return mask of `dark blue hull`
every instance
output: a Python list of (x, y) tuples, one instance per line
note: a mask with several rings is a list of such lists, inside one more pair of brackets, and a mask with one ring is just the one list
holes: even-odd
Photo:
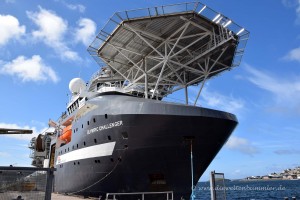
[[(170, 191), (174, 191), (174, 199), (179, 199), (182, 197), (189, 199), (191, 192), (191, 183), (190, 138), (193, 138), (194, 186), (200, 177), (227, 140), (237, 124), (237, 121), (231, 117), (226, 118), (222, 111), (222, 117), (196, 116), (162, 115), (145, 114), (103, 115), (94, 115), (84, 119), (89, 121), (89, 126), (85, 123), (83, 127), (81, 121), (73, 123), (73, 129), (76, 131), (76, 124), (80, 130), (72, 134), (78, 134), (82, 136), (74, 140), (56, 150), (62, 155), (75, 150), (89, 147), (94, 145), (115, 142), (114, 149), (112, 155), (76, 160), (57, 165), (57, 170), (55, 174), (55, 192), (66, 193), (79, 194), (87, 196), (103, 196), (103, 200), (106, 193), (129, 192)], [(123, 122), (120, 126), (107, 127), (103, 128), (107, 124), (118, 122)], [(220, 111), (209, 110), (210, 112), (221, 113)], [(158, 199), (158, 197), (154, 197), (151, 199)]]

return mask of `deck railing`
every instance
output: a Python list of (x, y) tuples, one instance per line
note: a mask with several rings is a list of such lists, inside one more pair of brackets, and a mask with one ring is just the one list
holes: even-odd
[(144, 192), (126, 193), (107, 193), (106, 195), (106, 199), (104, 200), (117, 200), (122, 196), (135, 196), (139, 199), (141, 200), (145, 200), (145, 196), (153, 196), (153, 195), (157, 196), (157, 195), (161, 196), (165, 195), (166, 199), (167, 200), (173, 200), (173, 191), (167, 191), (163, 192)]
[[(235, 52), (235, 56), (232, 65), (234, 67), (239, 65), (241, 61), (249, 36), (249, 32), (244, 28), (240, 26), (233, 21), (227, 17), (217, 12), (205, 5), (200, 2), (196, 1), (197, 2), (191, 2), (175, 4), (162, 6), (158, 6), (149, 8), (143, 8), (131, 10), (128, 10), (120, 12), (116, 12), (108, 21), (101, 30), (92, 43), (88, 48), (89, 53), (94, 57), (97, 51), (112, 35), (117, 28), (121, 25), (123, 21), (129, 21), (134, 19), (143, 18), (151, 18), (174, 14), (191, 12), (196, 13), (210, 21), (219, 25), (228, 33), (233, 34), (239, 37), (239, 42)], [(95, 58), (99, 65), (106, 65), (99, 60)]]

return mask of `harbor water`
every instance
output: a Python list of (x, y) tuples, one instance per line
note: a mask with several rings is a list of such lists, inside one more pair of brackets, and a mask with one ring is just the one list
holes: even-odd
[[(257, 181), (225, 181), (226, 199), (229, 200), (257, 200), (276, 199), (283, 200), (287, 197), (291, 200), (293, 196), (297, 199), (300, 199), (300, 180), (261, 180)], [(195, 190), (196, 197), (195, 200), (210, 200), (210, 186), (209, 182), (199, 182), (196, 187)], [(223, 189), (222, 187), (218, 189)]]

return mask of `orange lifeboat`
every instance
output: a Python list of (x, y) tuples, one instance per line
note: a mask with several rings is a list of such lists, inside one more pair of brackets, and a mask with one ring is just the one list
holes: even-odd
[(68, 125), (70, 126), (67, 126), (63, 129), (62, 134), (59, 138), (67, 143), (71, 141), (72, 131), (72, 125)]

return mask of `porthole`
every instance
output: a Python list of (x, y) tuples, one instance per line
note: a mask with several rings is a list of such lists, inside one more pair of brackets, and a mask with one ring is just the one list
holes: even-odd
[(89, 121), (87, 121), (87, 125), (89, 125)]
[(83, 142), (84, 147), (86, 144), (86, 142)]
[(108, 136), (108, 140), (111, 140), (111, 136)]
[(78, 143), (77, 145), (77, 150), (78, 148)]
[(126, 132), (122, 132), (121, 134), (123, 139), (128, 139), (128, 133)]
[(96, 119), (94, 117), (93, 120), (94, 124), (96, 121)]
[(106, 113), (105, 115), (105, 119), (109, 118), (108, 117)]
[(124, 149), (127, 149), (128, 147), (128, 145), (124, 145)]
[(113, 158), (109, 159), (112, 161), (110, 162), (114, 162), (114, 159)]
[(94, 143), (97, 143), (97, 139), (94, 139)]
[(83, 125), (82, 123), (82, 127), (83, 129)]

